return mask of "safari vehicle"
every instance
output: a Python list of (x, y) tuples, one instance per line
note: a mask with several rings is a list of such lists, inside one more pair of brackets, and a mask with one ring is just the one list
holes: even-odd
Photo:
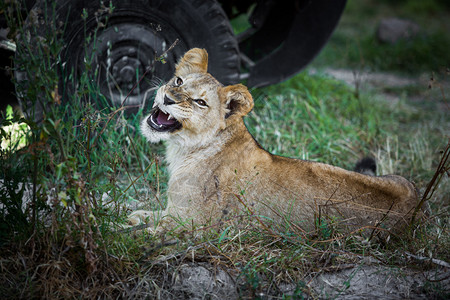
[[(51, 25), (59, 24), (64, 43), (58, 63), (62, 82), (70, 80), (74, 86), (81, 73), (95, 71), (101, 92), (108, 98), (110, 104), (135, 106), (144, 102), (154, 84), (168, 79), (173, 72), (177, 58), (193, 47), (205, 48), (209, 54), (209, 72), (225, 85), (245, 80), (248, 87), (260, 87), (280, 82), (300, 71), (315, 57), (328, 40), (338, 22), (347, 0), (156, 0), (22, 0), (22, 13), (27, 17), (25, 24), (32, 37), (48, 31)], [(237, 35), (233, 31), (230, 21), (245, 20), (244, 28)], [(20, 65), (16, 65), (16, 77), (18, 81), (25, 80), (26, 74), (20, 70)], [(88, 71), (85, 60), (93, 59)], [(38, 16), (54, 16), (54, 19), (44, 19)], [(86, 45), (87, 36), (93, 36)], [(24, 45), (17, 44), (17, 51)], [(6, 27), (4, 20), (0, 26)]]

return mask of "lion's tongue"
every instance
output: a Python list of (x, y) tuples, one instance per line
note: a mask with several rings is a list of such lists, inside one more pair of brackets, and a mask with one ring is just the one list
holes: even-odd
[(160, 110), (157, 117), (157, 121), (159, 124), (166, 125), (171, 125), (175, 123), (177, 121), (172, 117), (170, 120), (168, 119), (169, 115), (161, 111)]

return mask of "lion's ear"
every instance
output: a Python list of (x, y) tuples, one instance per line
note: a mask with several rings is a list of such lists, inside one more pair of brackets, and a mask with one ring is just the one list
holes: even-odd
[(240, 116), (244, 116), (248, 114), (252, 110), (253, 106), (253, 99), (251, 95), (246, 86), (239, 84), (227, 86), (220, 89), (219, 94), (220, 94), (221, 102), (225, 104), (225, 112), (226, 110), (225, 118), (235, 115)]
[(194, 73), (206, 73), (208, 64), (208, 54), (205, 49), (193, 48), (184, 54), (184, 55), (179, 61), (176, 67), (175, 75), (183, 77), (189, 74)]

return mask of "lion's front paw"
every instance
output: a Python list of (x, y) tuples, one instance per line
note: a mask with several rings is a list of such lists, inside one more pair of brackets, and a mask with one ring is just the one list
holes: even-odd
[(154, 212), (150, 211), (140, 210), (139, 210), (132, 212), (128, 217), (128, 225), (133, 226), (144, 224), (152, 223), (154, 219)]
[(160, 225), (161, 221), (161, 214), (156, 211), (152, 211), (138, 210), (131, 213), (128, 217), (128, 227), (132, 227), (139, 226), (135, 230), (139, 232), (145, 231), (150, 233), (155, 234), (161, 231), (162, 229)]

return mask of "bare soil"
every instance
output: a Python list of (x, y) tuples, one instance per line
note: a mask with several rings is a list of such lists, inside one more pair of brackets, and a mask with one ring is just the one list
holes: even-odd
[(165, 291), (164, 298), (173, 299), (183, 298), (188, 299), (232, 299), (245, 298), (278, 299), (283, 296), (291, 296), (295, 299), (353, 299), (444, 299), (449, 292), (450, 280), (448, 267), (432, 265), (428, 262), (424, 262), (422, 268), (418, 265), (414, 268), (403, 268), (382, 265), (381, 263), (362, 258), (360, 264), (335, 266), (335, 271), (327, 271), (310, 274), (302, 280), (301, 284), (264, 282), (264, 276), (259, 283), (263, 288), (251, 292), (242, 278), (233, 274), (232, 270), (226, 270), (203, 263), (187, 263), (180, 265), (172, 275), (172, 288)]

